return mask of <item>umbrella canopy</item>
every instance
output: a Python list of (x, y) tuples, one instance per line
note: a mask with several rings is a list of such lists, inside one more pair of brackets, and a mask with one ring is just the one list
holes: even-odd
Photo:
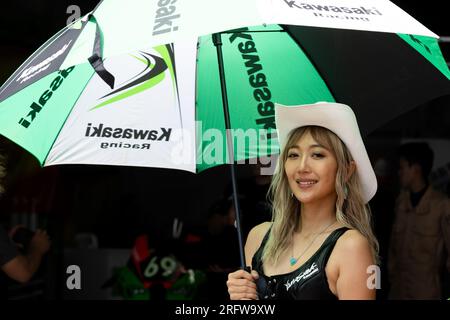
[[(229, 163), (217, 54), (211, 35), (195, 37), (202, 34), (267, 21), (285, 23), (240, 28), (223, 32), (222, 44), (231, 128), (238, 129), (234, 133), (234, 157), (237, 161), (279, 153), (274, 120), (274, 101), (285, 105), (331, 101), (346, 103), (355, 109), (363, 133), (368, 133), (383, 123), (428, 100), (450, 93), (449, 72), (433, 33), (388, 1), (325, 1), (320, 3), (313, 1), (249, 1), (237, 12), (233, 4), (218, 1), (196, 2), (188, 6), (169, 1), (136, 1), (126, 16), (119, 14), (125, 9), (122, 1), (110, 0), (99, 4), (95, 12), (62, 30), (39, 49), (0, 89), (0, 133), (27, 149), (44, 165), (79, 163), (142, 166), (170, 168), (199, 172), (214, 165)], [(173, 31), (153, 31), (159, 24), (173, 25)], [(155, 26), (136, 27), (137, 21), (155, 21)], [(208, 9), (207, 20), (198, 20), (200, 8)], [(156, 43), (175, 39), (174, 43), (139, 47), (144, 43)], [(143, 11), (154, 13), (155, 19), (143, 19)], [(123, 53), (128, 48), (140, 48)], [(135, 36), (125, 37), (133, 32)]]

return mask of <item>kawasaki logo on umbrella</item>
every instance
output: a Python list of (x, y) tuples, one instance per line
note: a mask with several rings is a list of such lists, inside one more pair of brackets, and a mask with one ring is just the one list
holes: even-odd
[(242, 41), (237, 44), (238, 49), (241, 54), (247, 68), (248, 80), (253, 89), (253, 96), (257, 103), (257, 109), (258, 113), (261, 117), (260, 119), (256, 119), (256, 124), (263, 125), (264, 129), (268, 130), (268, 138), (271, 138), (273, 134), (270, 129), (275, 129), (274, 103), (271, 100), (272, 94), (267, 81), (267, 77), (260, 62), (260, 58), (257, 51), (256, 45), (251, 35), (243, 32), (249, 31), (248, 27), (247, 28), (236, 29), (230, 37), (230, 43), (234, 43), (239, 37)]
[(156, 11), (156, 15), (155, 22), (153, 30), (153, 35), (158, 35), (178, 30), (178, 26), (172, 26), (174, 21), (180, 17), (180, 14), (174, 14), (176, 11), (176, 6), (172, 5), (178, 0), (158, 0), (158, 8)]
[(55, 92), (59, 89), (64, 81), (68, 76), (74, 69), (76, 67), (71, 67), (67, 69), (58, 72), (58, 76), (52, 81), (48, 90), (44, 91), (37, 102), (33, 102), (28, 109), (31, 109), (27, 115), (19, 120), (19, 124), (21, 124), (24, 128), (28, 128), (30, 125), (36, 118), (38, 114), (45, 106), (52, 97)]
[(294, 0), (283, 0), (289, 7), (307, 10), (336, 13), (358, 14), (361, 15), (382, 15), (378, 9), (374, 7), (370, 8), (362, 7), (355, 8), (343, 7), (323, 5), (305, 3), (305, 1), (298, 3)]
[(93, 137), (114, 138), (118, 139), (122, 138), (127, 139), (133, 139), (159, 141), (169, 141), (172, 130), (172, 128), (161, 128), (161, 133), (157, 130), (140, 130), (128, 128), (114, 128), (105, 126), (102, 123), (97, 126), (93, 127), (91, 123), (89, 123), (86, 129), (85, 137)]
[(18, 77), (16, 81), (22, 83), (30, 79), (40, 73), (48, 69), (53, 61), (54, 61), (59, 57), (64, 54), (64, 53), (70, 45), (72, 41), (72, 39), (70, 42), (66, 44), (58, 51), (43, 61), (38, 64), (34, 66), (32, 66), (24, 70), (20, 76)]
[[(104, 138), (136, 140), (151, 141), (170, 141), (170, 137), (172, 132), (172, 128), (165, 128), (161, 127), (160, 130), (146, 130), (130, 128), (116, 128), (105, 126), (102, 122), (97, 126), (93, 126), (90, 122), (86, 129), (85, 136), (89, 138)], [(103, 149), (111, 148), (132, 149), (150, 149), (150, 143), (131, 143), (120, 141), (118, 142), (101, 142), (99, 146)]]

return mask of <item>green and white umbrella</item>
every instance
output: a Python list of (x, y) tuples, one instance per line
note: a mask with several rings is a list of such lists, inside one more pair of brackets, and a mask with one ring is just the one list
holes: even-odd
[(225, 126), (217, 53), (210, 34), (222, 31), (223, 55), (231, 128), (251, 131), (236, 132), (235, 159), (240, 160), (278, 153), (276, 135), (259, 130), (275, 130), (273, 103), (292, 104), (332, 101), (346, 103), (355, 108), (363, 132), (367, 133), (397, 115), (428, 100), (449, 93), (449, 72), (441, 53), (434, 34), (389, 1), (350, 0), (306, 1), (242, 1), (104, 0), (94, 12), (62, 30), (39, 49), (20, 67), (0, 89), (0, 133), (32, 153), (42, 165), (85, 163), (172, 168), (199, 172), (209, 167), (227, 162)]
[[(277, 154), (279, 150), (274, 119), (274, 102), (287, 105), (331, 101), (345, 103), (353, 107), (363, 133), (368, 133), (387, 121), (424, 102), (450, 93), (450, 74), (437, 42), (437, 36), (395, 5), (385, 0), (307, 0), (297, 1), (275, 0), (183, 0), (105, 0), (90, 14), (60, 31), (27, 60), (0, 89), (0, 133), (32, 153), (42, 165), (77, 164), (95, 164), (158, 167), (198, 172), (213, 166), (232, 162), (227, 159), (231, 153), (235, 161)], [(233, 137), (233, 148), (227, 147), (227, 133)]]

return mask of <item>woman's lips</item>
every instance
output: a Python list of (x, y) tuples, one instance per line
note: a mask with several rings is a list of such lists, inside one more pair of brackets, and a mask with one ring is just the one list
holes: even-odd
[(301, 189), (308, 189), (313, 187), (318, 181), (316, 180), (298, 180), (296, 181), (298, 185)]

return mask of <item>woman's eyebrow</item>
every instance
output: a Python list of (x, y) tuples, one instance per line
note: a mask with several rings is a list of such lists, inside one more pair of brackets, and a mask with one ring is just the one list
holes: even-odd
[(325, 149), (328, 149), (326, 147), (320, 144), (313, 144), (309, 146), (309, 150), (310, 149), (317, 147)]
[[(329, 150), (326, 147), (320, 144), (313, 144), (309, 146), (308, 149), (311, 149), (317, 147), (323, 148), (327, 150)], [(289, 150), (292, 149), (301, 149), (299, 145), (294, 145), (290, 147)]]

